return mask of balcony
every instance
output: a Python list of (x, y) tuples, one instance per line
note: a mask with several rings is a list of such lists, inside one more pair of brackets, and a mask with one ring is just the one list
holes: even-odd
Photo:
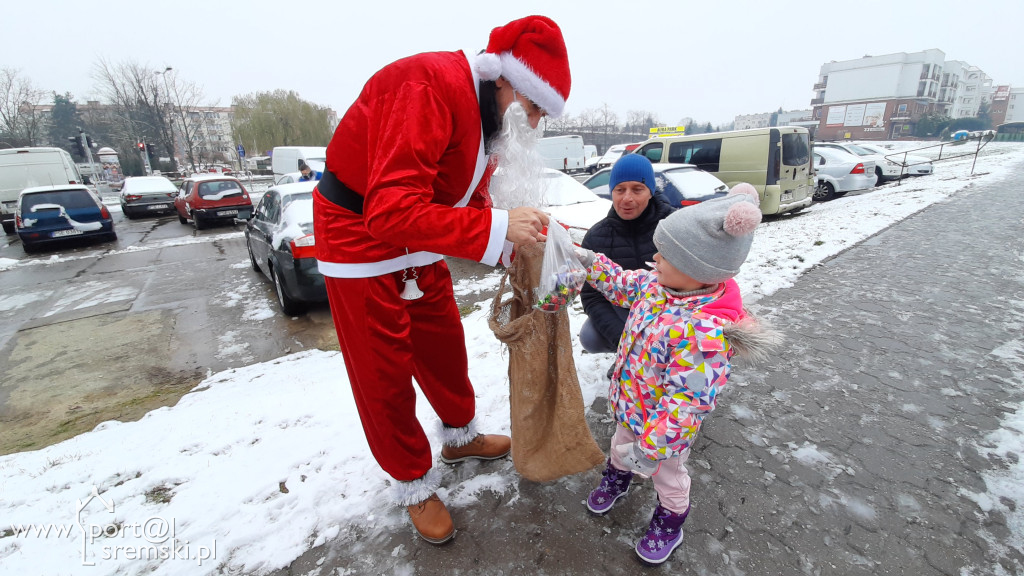
[(815, 106), (823, 104), (824, 100), (824, 97), (819, 97), (811, 100), (810, 103), (811, 106)]
[(815, 90), (822, 90), (826, 88), (827, 84), (827, 82), (821, 82), (814, 84), (812, 89)]

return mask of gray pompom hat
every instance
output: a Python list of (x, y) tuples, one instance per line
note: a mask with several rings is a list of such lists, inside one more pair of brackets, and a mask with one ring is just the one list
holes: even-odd
[(735, 276), (746, 259), (752, 243), (754, 230), (761, 220), (758, 192), (750, 184), (742, 183), (735, 186), (728, 195), (677, 210), (657, 224), (653, 240), (661, 255), (679, 271), (704, 284), (717, 284)]

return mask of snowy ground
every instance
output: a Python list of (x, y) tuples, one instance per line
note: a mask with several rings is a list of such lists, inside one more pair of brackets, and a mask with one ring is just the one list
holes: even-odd
[[(45, 449), (0, 457), (0, 561), (6, 573), (76, 574), (80, 566), (94, 564), (89, 574), (204, 574), (216, 571), (257, 573), (285, 566), (312, 546), (328, 541), (354, 526), (396, 527), (407, 523), (405, 516), (381, 502), (387, 479), (369, 455), (346, 379), (341, 356), (334, 352), (308, 351), (210, 376), (173, 407), (155, 410), (136, 423), (105, 422), (94, 430)], [(1024, 160), (1024, 145), (988, 144), (971, 176), (971, 158), (936, 164), (935, 173), (807, 208), (802, 214), (764, 223), (758, 230), (751, 254), (738, 279), (748, 305), (794, 283), (804, 271), (894, 223), (979, 181), (994, 182)], [(507, 356), (487, 326), (487, 302), (464, 319), (471, 373), (478, 395), (478, 423), (482, 430), (508, 432)], [(482, 475), (450, 487), (441, 495), (454, 506), (468, 506), (482, 491), (515, 492), (519, 487), (514, 472)], [(985, 442), (986, 450), (999, 453), (1024, 451), (1023, 405)], [(974, 495), (981, 502), (995, 502), (1024, 484), (1024, 462), (1015, 462), (1009, 474), (987, 478), (990, 493)], [(603, 373), (608, 355), (582, 355), (577, 341), (575, 359), (580, 373)], [(580, 378), (586, 407), (606, 392), (599, 378)], [(469, 294), (498, 286), (498, 273), (455, 289)], [(436, 417), (424, 401), (418, 412), (437, 448)], [(569, 313), (575, 334), (584, 319), (578, 303)], [(1024, 510), (1017, 509), (1008, 525), (1024, 532)], [(1012, 535), (1019, 544), (1024, 533)], [(0, 262), (0, 271), (13, 263)]]

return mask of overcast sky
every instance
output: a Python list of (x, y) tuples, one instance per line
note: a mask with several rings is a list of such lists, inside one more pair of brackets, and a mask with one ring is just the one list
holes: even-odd
[(515, 2), (385, 0), (352, 2), (346, 0), (289, 2), (258, 0), (239, 2), (182, 0), (172, 3), (112, 0), (96, 3), (66, 0), (41, 0), (23, 6), (23, 16), (0, 19), (0, 67), (17, 68), (42, 90), (72, 93), (79, 103), (95, 96), (94, 69), (101, 58), (115, 64), (131, 60), (159, 71), (170, 65), (181, 78), (201, 85), (210, 104), (229, 106), (234, 95), (278, 89), (294, 90), (304, 99), (345, 112), (370, 74), (395, 59), (425, 51), (485, 48), (490, 29), (529, 14), (545, 14), (561, 25), (567, 44), (574, 81), (566, 112), (573, 114), (607, 104), (623, 121), (630, 110), (650, 111), (668, 126), (688, 116), (699, 122), (728, 123), (738, 114), (807, 109), (821, 65), (829, 61), (938, 48), (951, 60), (961, 60), (981, 68), (998, 84), (1024, 85), (1024, 59), (1019, 58), (1019, 26), (1024, 20), (1024, 3), (1019, 0), (901, 0), (845, 2), (821, 1), (659, 1), (633, 0), (569, 2), (523, 0)]

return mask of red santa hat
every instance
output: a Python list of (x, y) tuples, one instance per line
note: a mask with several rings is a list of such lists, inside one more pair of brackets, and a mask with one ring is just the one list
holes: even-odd
[(570, 91), (571, 79), (566, 49), (560, 28), (549, 18), (542, 16), (528, 16), (492, 30), (485, 53), (478, 55), (476, 62), (477, 72), (483, 80), (495, 80), (500, 76), (509, 81), (515, 90), (528, 98), (553, 118), (561, 115)]

